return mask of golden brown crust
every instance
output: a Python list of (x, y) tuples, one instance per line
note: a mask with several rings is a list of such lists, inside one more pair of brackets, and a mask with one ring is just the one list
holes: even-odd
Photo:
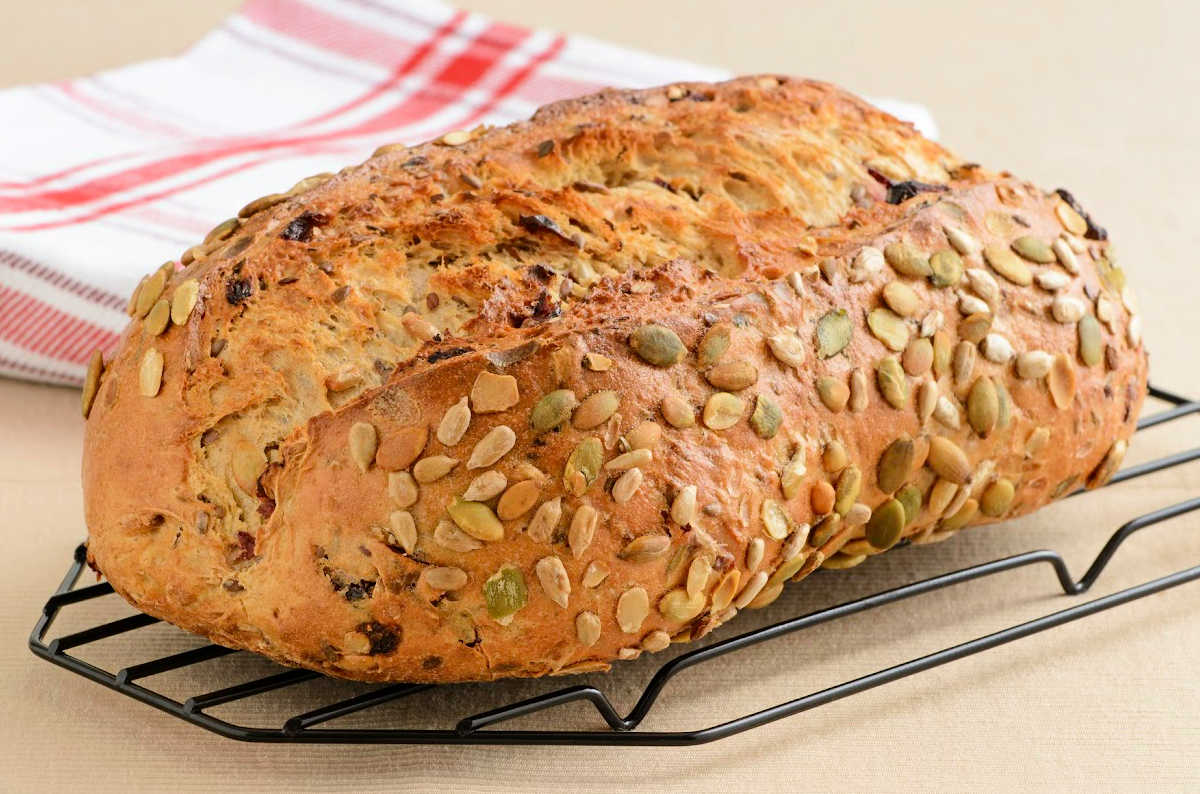
[(527, 122), (378, 154), (362, 166), (300, 183), (291, 195), (258, 201), (187, 255), (188, 267), (146, 279), (131, 305), (136, 318), (91, 400), (83, 468), (91, 560), (139, 608), (224, 643), (339, 676), (376, 680), (448, 681), (586, 671), (707, 632), (742, 608), (770, 603), (787, 579), (857, 563), (900, 540), (937, 541), (964, 526), (1024, 513), (1116, 469), (1140, 407), (1147, 373), (1131, 296), (1103, 235), (1069, 199), (964, 163), (899, 122), (826, 84), (754, 76), (724, 83), (602, 94), (546, 107)]

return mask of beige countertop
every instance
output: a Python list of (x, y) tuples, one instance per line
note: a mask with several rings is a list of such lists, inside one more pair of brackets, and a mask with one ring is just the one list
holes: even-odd
[[(1093, 788), (1105, 790), (1196, 789), (1200, 779), (1200, 687), (1195, 686), (1200, 646), (1200, 584), (1191, 584), (717, 743), (690, 749), (498, 748), (247, 745), (216, 737), (36, 660), (25, 647), (26, 635), (84, 533), (78, 479), (81, 428), (77, 392), (6, 381), (0, 383), (0, 514), (8, 547), (0, 559), (0, 684), (6, 715), (0, 722), (0, 789), (373, 791), (524, 790), (783, 790)], [(1194, 37), (1200, 13), (1182, 3), (1101, 4), (1058, 0), (1004, 3), (827, 3), (610, 0), (602, 5), (524, 0), (473, 0), (460, 4), (513, 21), (575, 31), (741, 71), (778, 71), (828, 79), (862, 93), (921, 101), (931, 108), (951, 149), (1049, 186), (1068, 186), (1110, 230), (1141, 302), (1155, 383), (1200, 396), (1197, 313), (1200, 203), (1191, 194), (1200, 181), (1200, 81)], [(944, 591), (816, 629), (689, 671), (670, 685), (647, 729), (682, 729), (707, 726), (1068, 605), (1047, 568)], [(895, 551), (844, 574), (816, 576), (721, 636), (940, 572), (1032, 548), (1057, 548), (1078, 576), (1117, 524), (1143, 511), (1200, 493), (1200, 463), (1064, 503), (1003, 527), (967, 532), (939, 546)], [(0, 0), (0, 86), (64, 77), (177, 51), (220, 20), (236, 3), (135, 0)], [(1193, 514), (1132, 538), (1087, 599), (1200, 562), (1200, 516)], [(1138, 436), (1130, 456), (1134, 462), (1200, 442), (1200, 417)], [(625, 710), (661, 658), (636, 662), (596, 682)], [(462, 716), (496, 695), (484, 689), (465, 688), (419, 701), (419, 708)], [(142, 653), (187, 646), (169, 629), (149, 631)], [(595, 717), (577, 705), (562, 712), (575, 725), (595, 727)]]

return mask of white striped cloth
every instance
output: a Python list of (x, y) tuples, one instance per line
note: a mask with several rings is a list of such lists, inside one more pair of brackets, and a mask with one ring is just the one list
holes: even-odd
[[(383, 142), (417, 143), (450, 130), (522, 119), (544, 103), (610, 86), (640, 87), (685, 80), (719, 80), (728, 72), (647, 54), (588, 38), (516, 27), (437, 3), (414, 0), (252, 0), (184, 54), (77, 79), (0, 91), (5, 144), (0, 150), (0, 375), (54, 383), (79, 384), (92, 349), (111, 351), (128, 319), (123, 310), (127, 297), (142, 274), (176, 257), (252, 197), (284, 189), (305, 176), (361, 161)], [(920, 106), (881, 101), (882, 106), (933, 136), (933, 121)]]

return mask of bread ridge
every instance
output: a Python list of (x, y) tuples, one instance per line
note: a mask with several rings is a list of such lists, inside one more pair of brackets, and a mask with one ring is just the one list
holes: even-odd
[[(522, 124), (381, 155), (250, 216), (227, 235), (201, 247), (169, 286), (197, 279), (201, 298), (182, 324), (157, 337), (136, 320), (95, 391), (83, 464), (92, 561), (132, 604), (213, 639), (334, 675), (375, 680), (447, 681), (587, 671), (708, 632), (737, 610), (711, 608), (715, 590), (737, 577), (736, 598), (759, 571), (774, 577), (750, 605), (770, 603), (785, 554), (797, 578), (820, 566), (857, 564), (872, 548), (861, 520), (898, 490), (877, 488), (880, 459), (897, 439), (910, 439), (908, 476), (926, 507), (901, 533), (917, 540), (939, 539), (962, 526), (1025, 513), (1084, 481), (1098, 485), (1118, 463), (1144, 395), (1146, 366), (1129, 291), (1106, 243), (1099, 231), (1070, 199), (964, 163), (894, 120), (828, 85), (759, 75), (718, 85), (686, 84), (556, 103)], [(1015, 349), (1001, 364), (1002, 342), (966, 342), (976, 363), (962, 383), (945, 371), (937, 380), (957, 419), (957, 430), (920, 411), (921, 379), (903, 374), (909, 392), (900, 409), (889, 405), (877, 386), (876, 365), (887, 357), (920, 365), (921, 351), (889, 350), (867, 321), (914, 338), (935, 310), (951, 343), (961, 343), (971, 297), (988, 303), (991, 328)], [(519, 400), (498, 413), (476, 413), (461, 441), (427, 440), (421, 456), (453, 455), (460, 463), (404, 508), (390, 496), (383, 458), (352, 453), (350, 438), (369, 426), (384, 449), (418, 427), (435, 428), (485, 371), (515, 378)], [(434, 540), (447, 508), (487, 468), (537, 481), (535, 504), (474, 551), (454, 551)], [(995, 504), (999, 478), (1016, 486), (998, 516), (933, 515), (927, 505), (936, 479), (924, 459), (933, 438), (966, 451), (971, 501)], [(660, 435), (629, 502), (612, 498), (622, 471), (597, 477), (581, 498), (570, 491), (562, 469), (583, 438), (598, 437), (606, 463), (654, 430)], [(329, 333), (362, 349), (350, 371), (363, 385), (333, 390), (302, 320), (316, 321), (314, 281), (337, 289), (322, 298), (357, 316)], [(579, 402), (601, 390), (615, 392), (620, 420), (594, 429), (561, 428), (536, 433), (529, 418), (542, 397), (564, 388)], [(966, 267), (984, 272), (949, 289), (898, 273), (884, 250), (901, 239), (926, 254), (963, 247)], [(1026, 239), (1068, 247), (1051, 262), (1016, 261), (1040, 277), (1028, 286), (1010, 283), (975, 250)], [(403, 307), (411, 316), (386, 368), (366, 367), (374, 333), (394, 320), (361, 296), (370, 289), (423, 298)], [(510, 620), (490, 617), (483, 584), (507, 565), (521, 571), (527, 600)], [(844, 476), (833, 441), (863, 480), (840, 527), (814, 504)], [(629, 346), (647, 327), (671, 329), (687, 352), (670, 367), (649, 363)], [(322, 262), (322, 243), (351, 241), (365, 221), (397, 223), (371, 254)], [(654, 180), (607, 172), (595, 183), (593, 161), (651, 142)], [(1000, 398), (973, 406), (972, 387), (984, 374), (1005, 387), (1009, 421), (981, 436), (970, 425)], [(413, 249), (446, 241), (492, 258), (422, 270), (411, 264)], [(500, 423), (510, 428), (516, 442), (495, 467), (467, 470), (471, 449)], [(716, 379), (745, 404), (732, 428), (706, 430), (701, 408), (718, 390)], [(735, 170), (703, 157), (716, 151), (754, 160), (782, 138), (799, 154), (763, 170)], [(127, 392), (150, 345), (165, 355), (163, 391), (151, 399)], [(850, 342), (826, 359), (812, 342), (822, 317), (845, 308)], [(1049, 378), (1017, 378), (1015, 356), (1037, 349), (1071, 358)], [(908, 286), (921, 308), (911, 319), (875, 314), (892, 282)], [(601, 512), (591, 543), (577, 557), (568, 526), (585, 501)], [(563, 500), (563, 513), (547, 543), (532, 538), (526, 527), (540, 504)], [(631, 633), (618, 626), (619, 599), (635, 587), (645, 590), (646, 614)], [(273, 446), (246, 465), (241, 432), (279, 426)], [(684, 395), (692, 405), (694, 427), (678, 428), (663, 420), (662, 399)], [(685, 525), (670, 520), (674, 500), (686, 484), (698, 487), (696, 517)], [(406, 507), (418, 532), (415, 549), (399, 551), (392, 515)], [(748, 419), (764, 394), (776, 404), (782, 428), (764, 440), (763, 415)], [(1060, 293), (1088, 312), (1104, 323), (1054, 320)], [(445, 591), (431, 586), (431, 567), (465, 571), (467, 584)], [(570, 587), (565, 608), (554, 576), (538, 577), (540, 560), (559, 559)], [(1094, 348), (1098, 325), (1104, 361), (1080, 365), (1080, 335)], [(849, 383), (866, 381), (867, 406), (828, 408), (848, 399)], [(532, 239), (510, 259), (490, 242)], [(610, 570), (597, 587), (582, 583), (593, 562)], [(767, 338), (780, 335), (803, 352), (776, 354)], [(800, 451), (805, 473), (793, 466), (788, 498), (780, 476)], [(655, 228), (656, 238), (617, 225), (626, 206), (630, 225)], [(605, 372), (584, 367), (585, 354), (612, 360)], [(762, 516), (783, 522), (787, 537), (773, 538)], [(1072, 387), (1061, 409), (1047, 384)], [(753, 571), (747, 558), (754, 540), (764, 541)], [(237, 473), (248, 468), (257, 489), (240, 487)], [(472, 162), (487, 178), (464, 179)]]

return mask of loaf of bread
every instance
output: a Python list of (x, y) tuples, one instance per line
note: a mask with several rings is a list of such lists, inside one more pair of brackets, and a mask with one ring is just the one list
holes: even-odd
[(229, 647), (246, 648), (286, 663), (353, 679), (443, 682), (593, 671), (703, 635), (744, 609), (762, 606), (818, 568), (848, 568), (902, 541), (937, 542), (963, 528), (1026, 513), (1079, 487), (1101, 485), (1120, 464), (1145, 392), (1147, 367), (1134, 301), (1103, 231), (1067, 191), (1050, 192), (960, 159), (892, 117), (829, 85), (778, 76), (610, 92), (547, 106), (526, 123), (450, 134), (420, 147), (386, 146), (362, 164), (254, 201), (185, 254), (143, 279), (129, 303), (133, 320), (112, 360), (95, 356), (82, 398), (87, 432), (83, 473), (91, 563), (136, 607)]

